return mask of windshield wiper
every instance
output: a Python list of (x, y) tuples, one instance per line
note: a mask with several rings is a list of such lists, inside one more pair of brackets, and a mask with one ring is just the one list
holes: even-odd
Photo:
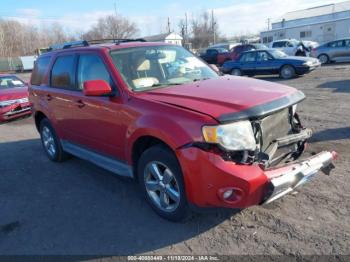
[(207, 77), (208, 78), (201, 78), (193, 79), (193, 82), (203, 81), (211, 79)]
[(159, 84), (154, 84), (151, 86), (149, 87), (155, 87), (166, 86), (181, 85), (184, 83), (157, 83)]

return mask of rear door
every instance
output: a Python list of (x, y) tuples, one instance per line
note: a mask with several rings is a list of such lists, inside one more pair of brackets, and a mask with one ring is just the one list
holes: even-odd
[(256, 67), (256, 52), (245, 52), (247, 53), (243, 53), (240, 59), (240, 67), (244, 74), (250, 75), (254, 75), (256, 72), (255, 73)]
[(77, 57), (74, 53), (65, 53), (56, 57), (49, 75), (49, 91), (45, 98), (47, 101), (51, 116), (54, 119), (55, 125), (60, 132), (61, 139), (76, 140), (74, 112), (77, 107), (75, 97), (78, 91), (76, 88), (75, 72)]
[(350, 39), (346, 39), (348, 40), (345, 40), (345, 55), (346, 57), (350, 57)]
[(343, 40), (340, 40), (332, 42), (328, 45), (330, 49), (330, 58), (337, 58), (345, 56), (346, 52), (345, 41)]

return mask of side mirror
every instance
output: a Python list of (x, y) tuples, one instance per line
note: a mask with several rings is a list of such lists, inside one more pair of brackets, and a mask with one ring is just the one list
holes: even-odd
[(111, 86), (105, 81), (103, 80), (88, 80), (90, 81), (85, 81), (83, 85), (83, 91), (84, 95), (89, 96), (101, 96), (111, 94), (112, 90)]

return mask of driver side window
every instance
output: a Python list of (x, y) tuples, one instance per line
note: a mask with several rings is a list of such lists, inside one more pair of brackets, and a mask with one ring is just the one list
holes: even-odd
[(78, 87), (81, 91), (83, 89), (84, 81), (95, 80), (103, 80), (107, 82), (111, 87), (113, 87), (113, 83), (109, 73), (105, 65), (102, 60), (98, 55), (90, 54), (83, 54), (79, 56), (78, 75)]
[(257, 55), (257, 61), (260, 62), (267, 61), (271, 58), (267, 52), (258, 52)]

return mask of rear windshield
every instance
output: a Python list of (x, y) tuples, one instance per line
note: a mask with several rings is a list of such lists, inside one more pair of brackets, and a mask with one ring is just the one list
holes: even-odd
[(44, 79), (47, 72), (48, 67), (50, 62), (51, 57), (49, 56), (45, 56), (43, 57), (39, 57), (35, 64), (32, 74), (31, 80), (31, 84), (34, 85), (40, 86), (43, 82)]
[(15, 76), (0, 76), (0, 89), (14, 88), (19, 87), (24, 87), (25, 85), (25, 83), (20, 79)]

